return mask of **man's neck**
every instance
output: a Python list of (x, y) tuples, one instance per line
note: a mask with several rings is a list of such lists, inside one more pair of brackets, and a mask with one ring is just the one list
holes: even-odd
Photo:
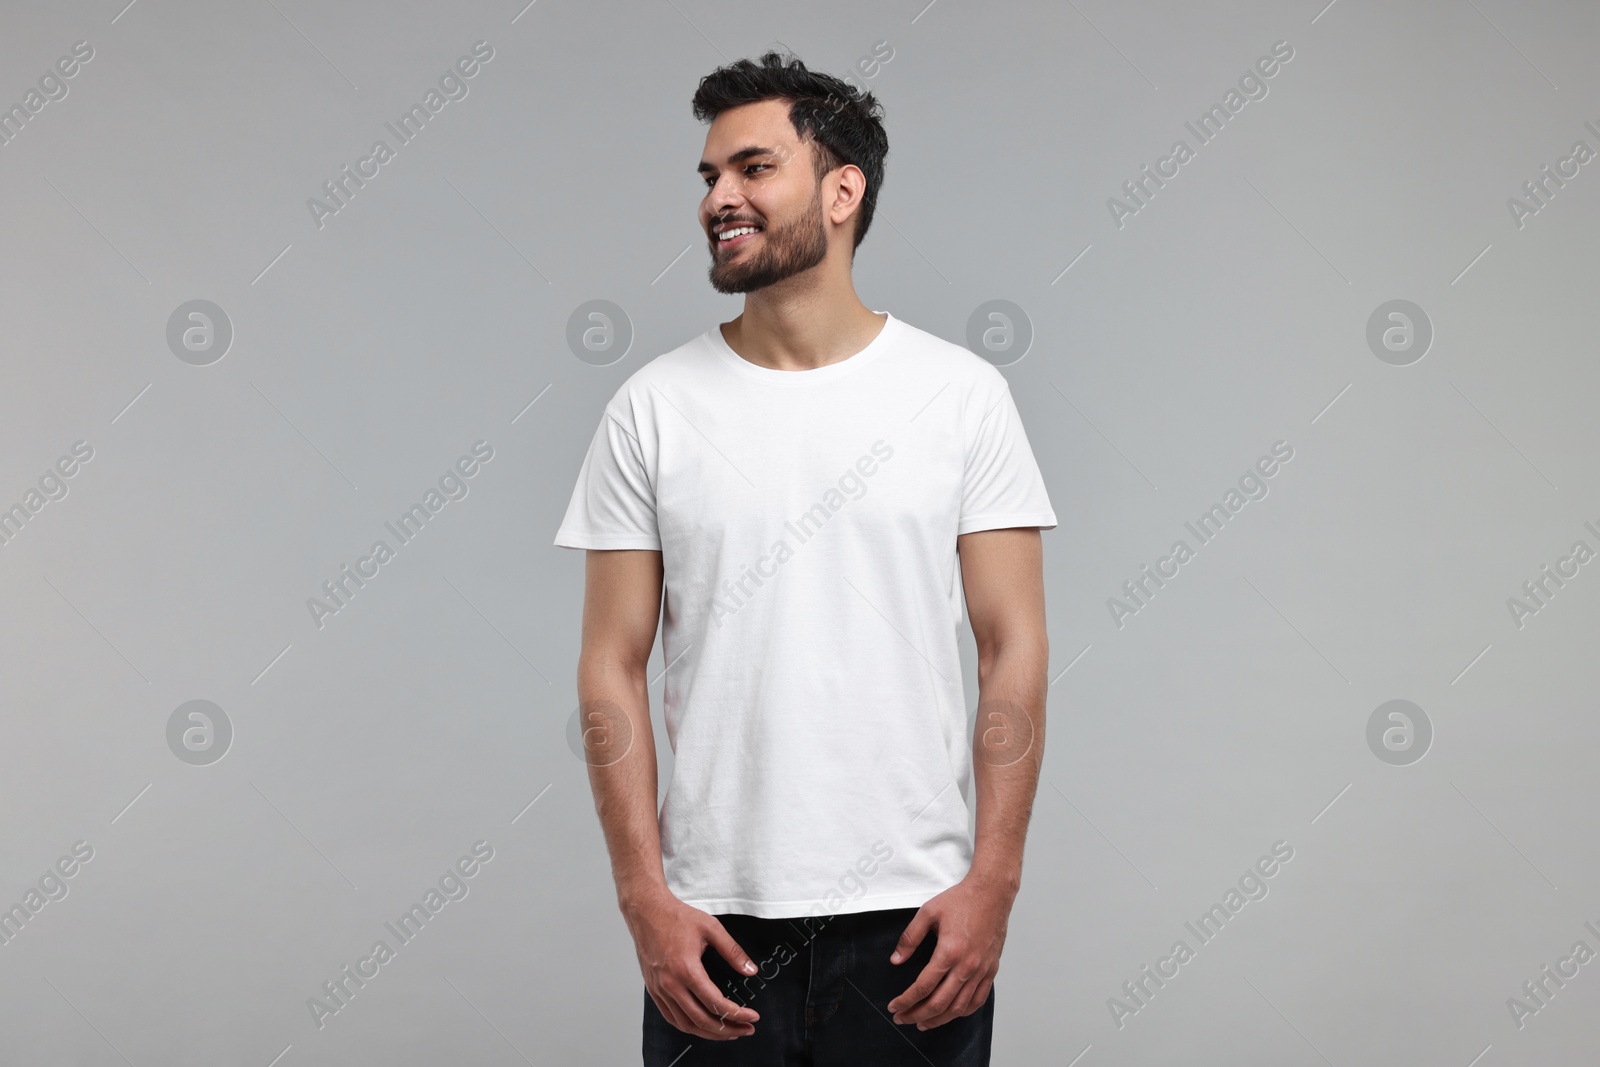
[(778, 300), (756, 300), (756, 294), (747, 297), (744, 311), (737, 318), (721, 326), (723, 338), (734, 352), (756, 366), (785, 371), (811, 370), (845, 360), (869, 346), (887, 322), (887, 317), (874, 313), (862, 303), (852, 290), (843, 300), (820, 302), (814, 299)]

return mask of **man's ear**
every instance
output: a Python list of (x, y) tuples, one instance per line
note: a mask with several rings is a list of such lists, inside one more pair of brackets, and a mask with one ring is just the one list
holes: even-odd
[(851, 212), (859, 212), (866, 185), (865, 175), (854, 164), (846, 164), (835, 171), (831, 171), (822, 179), (833, 186), (830, 215), (836, 225), (842, 224), (847, 221)]

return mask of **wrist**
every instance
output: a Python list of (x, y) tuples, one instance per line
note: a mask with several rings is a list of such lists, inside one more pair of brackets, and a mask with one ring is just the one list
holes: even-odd
[(966, 880), (983, 888), (1002, 893), (1011, 898), (1015, 897), (1020, 890), (1020, 867), (1012, 865), (986, 864), (974, 863), (968, 873)]
[(642, 880), (637, 882), (619, 883), (617, 889), (617, 898), (619, 909), (625, 914), (630, 914), (668, 898), (674, 899), (664, 880)]

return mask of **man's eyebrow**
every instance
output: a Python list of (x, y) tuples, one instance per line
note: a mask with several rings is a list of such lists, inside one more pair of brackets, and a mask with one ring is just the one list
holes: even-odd
[[(743, 149), (729, 156), (728, 163), (734, 164), (756, 156), (777, 154), (777, 149), (772, 148), (752, 146)], [(697, 173), (705, 173), (716, 170), (715, 164), (702, 160), (697, 167)]]

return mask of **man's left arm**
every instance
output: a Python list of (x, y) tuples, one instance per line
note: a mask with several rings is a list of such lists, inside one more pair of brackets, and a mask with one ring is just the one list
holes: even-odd
[(903, 934), (890, 961), (897, 964), (909, 957), (931, 928), (937, 931), (937, 944), (929, 963), (908, 989), (888, 1004), (895, 1022), (927, 1029), (975, 1012), (987, 1001), (1003, 948), (1011, 907), (1020, 885), (1024, 843), (1043, 755), (1048, 659), (1040, 532), (1036, 527), (976, 531), (957, 538), (967, 609), (978, 650), (979, 704), (973, 743), (973, 769), (977, 808), (973, 863), (963, 881), (925, 902)]

